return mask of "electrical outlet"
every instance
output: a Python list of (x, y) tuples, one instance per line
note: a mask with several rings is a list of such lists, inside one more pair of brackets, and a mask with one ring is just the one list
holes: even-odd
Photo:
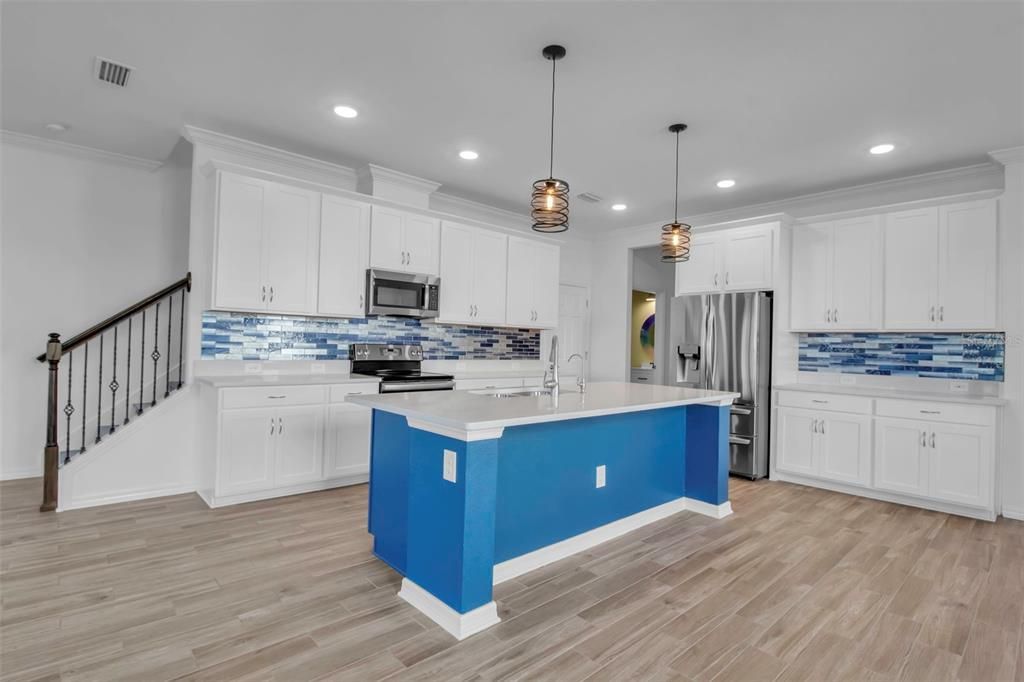
[(950, 381), (950, 391), (957, 393), (964, 393), (968, 392), (969, 387), (967, 381)]
[(596, 473), (595, 488), (601, 488), (605, 487), (606, 483), (606, 465), (601, 465), (596, 467)]
[(455, 483), (457, 475), (456, 472), (456, 452), (447, 449), (444, 450), (443, 463), (443, 479), (450, 482)]
[(846, 374), (840, 376), (840, 385), (856, 385), (856, 377), (852, 375)]

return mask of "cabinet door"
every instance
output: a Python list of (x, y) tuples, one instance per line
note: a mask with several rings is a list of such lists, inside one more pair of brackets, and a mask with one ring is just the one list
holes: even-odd
[(994, 201), (979, 201), (939, 207), (938, 326), (951, 329), (992, 329), (996, 328), (997, 262), (997, 228), (996, 207)]
[(534, 262), (534, 286), (533, 290), (534, 328), (552, 328), (558, 325), (559, 281), (559, 247), (544, 243), (537, 242), (533, 244)]
[(722, 240), (723, 247), (721, 272), (723, 289), (727, 291), (760, 290), (773, 289), (773, 241), (774, 231), (771, 225), (727, 231), (723, 233)]
[(832, 301), (832, 327), (847, 330), (881, 328), (882, 282), (881, 261), (881, 216), (868, 216), (835, 222), (833, 243), (831, 297)]
[(935, 499), (978, 507), (990, 507), (992, 503), (992, 465), (994, 457), (994, 441), (991, 428), (973, 426), (935, 423), (928, 425), (929, 479), (928, 494)]
[(263, 231), (266, 182), (219, 172), (217, 180), (216, 243), (214, 258), (214, 278), (213, 307), (218, 308), (248, 310), (264, 310), (266, 303), (263, 275)]
[(337, 197), (325, 195), (322, 200), (321, 215), (317, 312), (324, 315), (362, 317), (365, 313), (365, 292), (369, 245), (370, 205)]
[(449, 322), (472, 323), (473, 319), (474, 251), (474, 228), (446, 221), (442, 226), (440, 263), (441, 295), (439, 317), (440, 321)]
[(833, 228), (831, 222), (793, 229), (791, 256), (792, 263), (790, 327), (795, 330), (822, 329), (832, 326), (828, 321), (828, 311), (831, 306), (831, 261), (833, 252), (832, 243)]
[(923, 444), (927, 436), (927, 425), (916, 421), (876, 417), (875, 423), (874, 472), (874, 486), (881, 490), (918, 495), (927, 495), (928, 485), (928, 461), (926, 456), (927, 450)]
[(274, 483), (279, 487), (322, 480), (324, 410), (323, 406), (294, 406), (277, 408), (276, 413), (277, 420), (275, 468)]
[(369, 470), (370, 429), (372, 412), (369, 408), (348, 404), (338, 404), (329, 406), (324, 461), (324, 479), (332, 479), (367, 474)]
[(816, 476), (818, 471), (815, 454), (816, 434), (814, 429), (818, 416), (816, 412), (806, 410), (789, 408), (778, 408), (777, 419), (779, 431), (776, 468), (780, 471), (809, 476)]
[(818, 452), (819, 476), (829, 480), (866, 486), (870, 485), (871, 427), (871, 416), (865, 416), (830, 413), (821, 413), (818, 437), (819, 448)]
[(676, 295), (717, 292), (721, 290), (722, 281), (719, 272), (721, 258), (720, 253), (720, 241), (718, 235), (693, 235), (691, 241), (690, 260), (676, 265), (675, 283)]
[(884, 303), (884, 326), (888, 329), (918, 329), (934, 327), (938, 266), (938, 213), (935, 207), (889, 214), (886, 216), (885, 233), (884, 274), (885, 280)]
[(388, 270), (401, 271), (406, 269), (405, 260), (404, 231), (404, 214), (400, 211), (374, 206), (371, 213), (370, 267)]
[(507, 294), (507, 324), (530, 328), (533, 324), (534, 282), (534, 273), (533, 252), (530, 241), (514, 237), (508, 237)]
[[(508, 239), (506, 235), (484, 230), (474, 230), (471, 265), (472, 270), (472, 303), (474, 307), (473, 323), (482, 324), (501, 324), (505, 323), (506, 313), (507, 262)], [(442, 290), (450, 292), (446, 284)]]
[(407, 258), (406, 271), (422, 274), (439, 275), (440, 221), (436, 219), (406, 213), (404, 239)]
[(272, 429), (276, 432), (274, 410), (268, 409), (248, 409), (226, 410), (221, 413), (216, 490), (217, 496), (230, 495), (268, 489), (274, 486), (274, 447), (275, 437), (271, 434)]
[(320, 219), (320, 194), (273, 183), (268, 183), (265, 205), (264, 250), (264, 280), (267, 286), (267, 309), (274, 312), (291, 313), (314, 313), (316, 309), (316, 292)]

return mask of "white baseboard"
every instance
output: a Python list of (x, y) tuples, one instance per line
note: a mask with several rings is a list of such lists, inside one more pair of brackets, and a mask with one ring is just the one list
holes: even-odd
[(654, 522), (684, 511), (691, 511), (718, 519), (723, 518), (732, 513), (729, 501), (717, 506), (689, 498), (683, 497), (643, 511), (517, 557), (505, 561), (495, 565), (493, 572), (493, 583), (498, 584), (586, 550)]
[(1024, 521), (1024, 510), (1014, 509), (1009, 509), (1004, 507), (1000, 514), (1006, 518)]
[[(0, 477), (0, 481), (15, 480), (42, 477), (42, 471), (37, 469), (30, 470), (16, 470), (12, 472), (4, 472)], [(40, 448), (40, 459), (42, 456), (42, 448)]]
[(185, 486), (171, 487), (164, 489), (150, 489), (138, 492), (102, 496), (94, 498), (85, 498), (75, 499), (61, 504), (55, 511), (62, 512), (121, 503), (190, 493), (194, 491), (194, 486)]
[(500, 622), (500, 618), (497, 614), (496, 604), (493, 600), (484, 605), (465, 613), (459, 613), (421, 587), (407, 578), (403, 578), (402, 584), (398, 596), (419, 610), (457, 639), (461, 640), (486, 629)]
[(205, 490), (200, 496), (211, 508), (217, 508), (237, 504), (294, 495), (365, 483), (369, 480), (368, 472), (345, 477), (318, 481), (278, 488), (228, 495), (217, 496)]

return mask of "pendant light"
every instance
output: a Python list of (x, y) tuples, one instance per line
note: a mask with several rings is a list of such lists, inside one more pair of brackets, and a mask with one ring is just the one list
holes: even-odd
[(531, 203), (531, 214), (533, 221), (533, 230), (544, 233), (558, 233), (568, 230), (569, 210), (568, 196), (569, 190), (568, 182), (553, 177), (554, 120), (555, 112), (555, 63), (566, 55), (566, 49), (559, 45), (550, 45), (542, 49), (542, 55), (552, 62), (551, 119), (549, 161), (549, 178), (534, 181)]
[(665, 225), (661, 229), (661, 261), (668, 263), (677, 263), (689, 261), (690, 249), (691, 225), (678, 222), (679, 164), (679, 134), (687, 129), (687, 125), (682, 123), (670, 125), (668, 130), (676, 135), (675, 167), (675, 205), (673, 222)]

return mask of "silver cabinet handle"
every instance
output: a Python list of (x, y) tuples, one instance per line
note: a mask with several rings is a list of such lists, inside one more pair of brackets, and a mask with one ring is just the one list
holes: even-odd
[(831, 322), (831, 311), (830, 309), (826, 309), (826, 315), (825, 317), (827, 322)]
[(819, 428), (819, 432), (820, 434), (824, 434), (826, 433), (825, 426), (825, 422), (824, 420), (820, 420)]
[(936, 438), (935, 432), (932, 432), (930, 442), (930, 447), (934, 449), (935, 448), (935, 444)]
[(939, 317), (939, 322), (944, 321), (944, 306), (939, 306), (939, 311), (938, 315)]
[(937, 410), (920, 410), (921, 415), (922, 414), (928, 414), (937, 415), (941, 414), (941, 411)]
[(811, 428), (812, 433), (817, 433), (817, 424), (818, 420), (817, 419), (813, 419), (812, 421)]
[(268, 399), (283, 399), (287, 397), (286, 395), (272, 395), (268, 396)]
[(818, 404), (828, 404), (829, 402), (828, 400), (812, 399), (811, 402)]
[(718, 274), (716, 273), (715, 272), (713, 282), (714, 286), (718, 287)]
[(406, 252), (407, 256), (407, 264), (411, 264), (411, 252)]
[(274, 298), (274, 290), (273, 286), (270, 286), (269, 291), (269, 298), (270, 302), (273, 302)]
[(283, 433), (283, 418), (278, 418), (278, 435), (284, 434)]
[(725, 274), (724, 281), (725, 285), (728, 285), (729, 283), (729, 273), (728, 270)]
[(934, 322), (936, 318), (935, 317), (935, 308), (933, 305), (930, 309), (929, 318), (930, 316), (930, 321)]
[(266, 301), (266, 286), (264, 285), (265, 286), (261, 286), (261, 301)]
[(927, 432), (923, 431), (922, 430), (921, 437), (921, 446), (923, 447), (927, 447)]
[(364, 295), (360, 293), (359, 300), (359, 307), (361, 311), (364, 307)]
[(838, 309), (836, 308), (834, 309), (833, 310), (833, 321), (834, 323), (838, 323)]
[(275, 423), (274, 418), (270, 418), (270, 435), (274, 434)]

